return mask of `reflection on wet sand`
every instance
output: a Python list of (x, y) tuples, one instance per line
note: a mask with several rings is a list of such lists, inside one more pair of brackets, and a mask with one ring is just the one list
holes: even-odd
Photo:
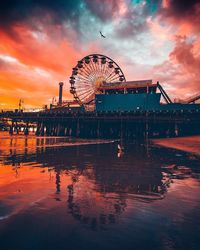
[[(199, 242), (199, 231), (198, 227), (200, 200), (199, 196), (200, 180), (199, 157), (190, 154), (164, 148), (148, 147), (134, 144), (124, 145), (123, 153), (118, 157), (118, 148), (117, 143), (64, 147), (52, 146), (67, 143), (65, 138), (37, 138), (20, 136), (18, 137), (4, 137), (0, 142), (0, 238), (1, 246), (5, 246), (5, 250), (17, 249), (54, 249), (55, 245), (59, 249), (79, 249), (131, 249), (135, 246), (142, 250), (149, 246), (149, 249), (159, 250), (164, 249), (195, 249)], [(112, 239), (112, 243), (106, 242), (107, 238)], [(45, 147), (47, 143), (51, 147)]]
[[(21, 140), (14, 138), (4, 139), (4, 147), (8, 146), (8, 150), (3, 149), (1, 159), (1, 175), (8, 175), (1, 178), (0, 184), (4, 191), (0, 192), (1, 198), (9, 201), (11, 206), (17, 208), (22, 207), (41, 199), (41, 193), (45, 198), (50, 190), (54, 190), (56, 196), (54, 197), (57, 202), (65, 199), (68, 212), (77, 220), (93, 229), (107, 225), (116, 223), (128, 207), (127, 202), (129, 199), (147, 203), (163, 199), (174, 178), (178, 179), (191, 177), (193, 173), (191, 168), (179, 166), (176, 160), (172, 166), (165, 157), (165, 155), (158, 155), (153, 149), (145, 156), (146, 149), (143, 147), (138, 147), (134, 146), (134, 150), (125, 153), (124, 157), (118, 158), (116, 145), (91, 146), (67, 148), (38, 148), (37, 145), (44, 145), (51, 142), (45, 138), (36, 139), (32, 138), (22, 138)], [(22, 193), (11, 202), (8, 197), (13, 195), (13, 186)], [(11, 172), (7, 172), (11, 165), (14, 177), (7, 179)], [(53, 138), (54, 142), (58, 143), (58, 138)]]
[(86, 140), (88, 139), (82, 139), (76, 140), (76, 138), (64, 137), (46, 137), (24, 136), (18, 135), (14, 136), (10, 136), (6, 134), (2, 135), (0, 131), (0, 154), (7, 155), (10, 153), (10, 155), (15, 154), (24, 154), (24, 155), (32, 153), (36, 153), (36, 151), (45, 151), (47, 148), (66, 147), (86, 145), (108, 144), (111, 143), (116, 142), (113, 140), (106, 140), (102, 139), (96, 140), (92, 139)]

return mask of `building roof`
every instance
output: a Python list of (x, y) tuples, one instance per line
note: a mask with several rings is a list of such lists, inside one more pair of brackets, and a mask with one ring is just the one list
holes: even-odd
[(139, 81), (134, 81), (118, 82), (103, 82), (103, 84), (98, 88), (101, 90), (118, 89), (133, 89), (142, 88), (151, 87), (155, 87), (158, 85), (156, 84), (152, 84), (152, 80), (137, 80)]

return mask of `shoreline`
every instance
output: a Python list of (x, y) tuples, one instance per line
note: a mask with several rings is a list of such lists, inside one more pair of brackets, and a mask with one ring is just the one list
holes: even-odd
[(162, 147), (174, 149), (193, 154), (200, 156), (200, 135), (196, 136), (180, 137), (173, 138), (169, 138), (155, 139), (151, 140), (151, 143), (154, 145), (160, 146)]

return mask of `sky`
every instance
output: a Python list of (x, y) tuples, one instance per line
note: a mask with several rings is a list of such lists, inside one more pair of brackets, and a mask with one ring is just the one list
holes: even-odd
[[(111, 58), (120, 66), (128, 80), (153, 79), (153, 83), (159, 81), (172, 99), (183, 99), (200, 92), (200, 0), (194, 0), (74, 0), (9, 0), (0, 2), (0, 109), (18, 108), (19, 99), (23, 99), (25, 108), (35, 108), (52, 102), (52, 98), (58, 96), (58, 85), (59, 81), (64, 81), (64, 99), (73, 99), (69, 91), (69, 77), (71, 76), (72, 68), (76, 66), (77, 61), (90, 54), (102, 54)], [(106, 38), (102, 38), (98, 31), (102, 31)]]

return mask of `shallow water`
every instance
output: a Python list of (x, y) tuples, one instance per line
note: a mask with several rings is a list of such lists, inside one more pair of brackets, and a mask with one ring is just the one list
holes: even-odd
[(166, 249), (200, 249), (199, 227), (200, 215), (200, 157), (191, 154), (163, 148), (140, 146), (132, 144), (126, 145), (124, 154), (117, 154), (117, 143), (112, 143), (92, 145), (87, 145), (85, 140), (77, 141), (56, 137), (49, 138), (41, 137), (41, 138), (17, 136), (11, 137), (0, 134), (0, 250), (15, 249), (121, 249)]

